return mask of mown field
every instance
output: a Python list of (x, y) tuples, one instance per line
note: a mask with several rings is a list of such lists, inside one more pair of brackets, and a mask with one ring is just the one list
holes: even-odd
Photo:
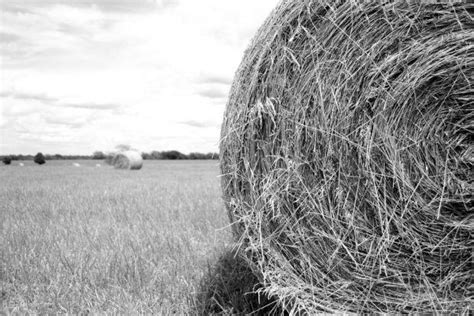
[(95, 167), (96, 161), (78, 161), (82, 167), (74, 167), (71, 161), (49, 161), (42, 167), (27, 161), (22, 168), (14, 161), (11, 166), (0, 166), (0, 240), (1, 244), (0, 267), (1, 304), (3, 312), (64, 313), (115, 313), (194, 314), (199, 284), (209, 268), (230, 244), (231, 236), (222, 200), (216, 161), (145, 161), (144, 169), (137, 171), (115, 170), (108, 166)]

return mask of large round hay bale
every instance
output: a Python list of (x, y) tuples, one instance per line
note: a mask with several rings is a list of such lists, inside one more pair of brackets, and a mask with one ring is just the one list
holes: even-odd
[(474, 24), (471, 5), (460, 3), (434, 3), (415, 1), (292, 1), (282, 1), (258, 32), (246, 53), (234, 80), (223, 123), (220, 153), (224, 196), (234, 230), (250, 260), (263, 276), (267, 293), (279, 296), (281, 303), (292, 310), (313, 313), (318, 311), (385, 312), (450, 311), (467, 312), (473, 303), (472, 282), (473, 243), (474, 113)]
[(112, 165), (117, 169), (123, 169), (138, 170), (142, 168), (143, 164), (143, 159), (141, 153), (137, 151), (132, 151), (131, 149), (130, 151), (126, 151), (120, 152), (115, 154), (112, 160)]

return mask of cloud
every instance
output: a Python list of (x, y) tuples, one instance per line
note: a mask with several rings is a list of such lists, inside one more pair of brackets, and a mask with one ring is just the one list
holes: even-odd
[(79, 63), (86, 55), (85, 50), (93, 51), (89, 48), (94, 42), (94, 35), (99, 34), (112, 23), (96, 8), (79, 8), (63, 5), (44, 7), (38, 4), (28, 6), (29, 11), (19, 13), (13, 10), (2, 11), (2, 17), (0, 25), (0, 30), (10, 42), (1, 41), (2, 69), (19, 68), (19, 69), (44, 67), (53, 70), (60, 70), (60, 66), (67, 63), (66, 68), (74, 62)]
[(65, 107), (70, 108), (85, 109), (96, 110), (116, 110), (120, 108), (121, 106), (120, 104), (106, 103), (95, 103), (89, 102), (91, 103), (62, 103), (59, 105)]
[(86, 122), (79, 122), (69, 121), (53, 118), (45, 118), (45, 121), (47, 124), (64, 126), (72, 128), (80, 128), (86, 125)]
[(8, 44), (19, 41), (22, 38), (16, 34), (4, 32), (0, 32), (0, 43), (4, 44)]
[(11, 3), (6, 3), (6, 1), (0, 1), (0, 10), (4, 12), (7, 12), (17, 14), (31, 14), (34, 12), (33, 11), (27, 8), (25, 7), (27, 6), (22, 6), (18, 3), (13, 4)]
[(227, 97), (228, 93), (223, 91), (219, 88), (209, 88), (205, 89), (198, 91), (198, 95), (199, 95), (203, 97), (211, 99), (222, 99)]
[[(0, 125), (9, 127), (3, 128), (0, 152), (20, 153), (38, 148), (44, 151), (68, 153), (87, 153), (97, 149), (107, 150), (110, 145), (124, 140), (135, 147), (145, 150), (177, 149), (183, 151), (215, 151), (219, 136), (219, 128), (232, 79), (252, 35), (278, 0), (244, 0), (236, 1), (208, 0), (193, 1), (159, 0), (28, 0), (1, 1), (0, 38), (1, 77), (0, 110)], [(31, 141), (24, 138), (27, 134), (35, 135), (46, 133), (51, 143), (45, 144), (46, 138)]]
[[(30, 0), (23, 0), (14, 4), (1, 4), (0, 7), (1, 8), (7, 11), (25, 13), (29, 13), (35, 10), (33, 8), (42, 8), (62, 5), (80, 8), (91, 8), (89, 7), (97, 8), (105, 12), (115, 12), (140, 13), (155, 9), (164, 10), (177, 6), (180, 0), (50, 0), (46, 1)], [(31, 10), (26, 8), (32, 8)]]
[(215, 84), (230, 85), (232, 82), (232, 77), (228, 76), (221, 75), (201, 74), (196, 80), (197, 83), (206, 84)]
[(2, 92), (1, 94), (0, 92), (0, 97), (5, 98), (11, 98), (21, 100), (31, 100), (43, 102), (56, 102), (59, 100), (58, 99), (48, 96), (44, 94), (27, 93), (23, 92)]
[(214, 126), (216, 125), (210, 122), (204, 122), (192, 120), (187, 120), (189, 121), (185, 121), (177, 122), (180, 124), (187, 125), (192, 127), (201, 128), (205, 128)]
[(81, 102), (69, 102), (61, 101), (57, 98), (49, 96), (44, 94), (40, 94), (24, 92), (0, 92), (0, 98), (10, 98), (18, 100), (35, 101), (46, 103), (59, 107), (68, 108), (84, 109), (95, 110), (116, 110), (122, 107), (120, 104), (112, 103)]
[(57, 31), (66, 34), (79, 37), (90, 36), (93, 34), (88, 30), (82, 27), (65, 23), (59, 23), (57, 26)]

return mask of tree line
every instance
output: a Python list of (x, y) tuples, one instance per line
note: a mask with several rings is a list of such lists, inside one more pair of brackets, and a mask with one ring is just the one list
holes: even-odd
[(220, 156), (216, 153), (203, 153), (193, 152), (188, 154), (184, 154), (180, 152), (175, 150), (170, 151), (153, 151), (149, 153), (142, 153), (143, 159), (148, 160), (161, 160), (159, 159), (172, 160), (187, 159), (192, 160), (205, 159), (203, 160), (218, 159)]
[[(0, 158), (4, 163), (8, 164), (12, 161), (17, 160), (33, 160), (39, 156), (44, 158), (44, 160), (87, 160), (91, 159), (98, 160), (106, 160), (113, 157), (114, 153), (105, 153), (101, 151), (96, 151), (91, 155), (79, 155), (45, 154), (39, 153), (35, 155), (25, 155), (21, 154), (15, 155), (2, 155)], [(184, 154), (176, 150), (172, 150), (168, 151), (152, 151), (148, 153), (144, 152), (142, 154), (142, 158), (146, 160), (205, 160), (218, 159), (219, 155), (216, 153), (205, 153), (193, 152), (188, 154)]]

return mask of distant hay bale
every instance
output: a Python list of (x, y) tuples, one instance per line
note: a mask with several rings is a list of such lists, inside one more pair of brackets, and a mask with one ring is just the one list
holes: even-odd
[(468, 313), (473, 303), (472, 287), (474, 179), (474, 48), (473, 5), (458, 3), (431, 3), (416, 1), (286, 1), (280, 3), (259, 31), (247, 51), (234, 80), (223, 123), (220, 152), (223, 192), (236, 237), (242, 242), (248, 258), (263, 277), (266, 293), (278, 296), (282, 305), (293, 311), (381, 313), (452, 312)]
[(101, 164), (96, 164), (95, 166), (99, 168), (100, 166), (101, 168)]
[(19, 163), (19, 166), (23, 167), (24, 165), (24, 163)]
[(142, 168), (143, 164), (143, 160), (140, 152), (134, 151), (124, 151), (116, 154), (114, 156), (112, 160), (112, 164), (115, 168), (119, 169), (123, 169), (138, 170)]
[(79, 167), (82, 166), (78, 163), (73, 163), (73, 166), (75, 167)]

